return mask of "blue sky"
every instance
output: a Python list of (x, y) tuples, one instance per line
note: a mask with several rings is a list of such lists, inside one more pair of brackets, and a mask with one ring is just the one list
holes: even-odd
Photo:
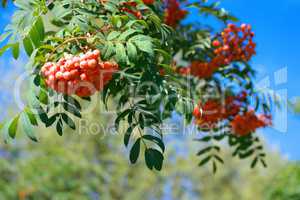
[[(296, 96), (300, 96), (300, 92), (298, 91), (300, 80), (300, 60), (300, 41), (299, 37), (300, 33), (300, 0), (267, 0), (263, 1), (259, 0), (223, 0), (222, 6), (238, 17), (243, 22), (251, 24), (256, 34), (255, 40), (258, 44), (257, 51), (257, 56), (253, 59), (252, 64), (259, 73), (257, 81), (259, 81), (266, 77), (269, 77), (272, 89), (276, 91), (283, 90), (287, 90), (289, 100)], [(288, 155), (291, 160), (300, 160), (300, 136), (298, 132), (300, 117), (289, 114), (287, 120), (288, 129), (285, 134), (273, 128), (268, 129), (263, 131), (268, 143), (273, 146), (277, 146), (284, 155)], [(0, 60), (0, 74), (7, 74), (7, 67), (15, 67), (17, 71), (25, 65), (19, 66), (11, 61), (10, 54), (6, 54)], [(11, 8), (4, 10), (0, 8), (0, 31), (3, 32), (4, 27), (8, 22), (13, 9)], [(287, 83), (275, 84), (274, 73), (285, 67), (287, 68)], [(9, 80), (6, 80), (6, 82), (0, 81), (0, 89), (2, 84), (8, 84)], [(0, 101), (6, 95), (1, 91), (0, 96)], [(2, 104), (0, 107), (0, 114), (4, 111)], [(283, 124), (285, 119), (280, 119)]]

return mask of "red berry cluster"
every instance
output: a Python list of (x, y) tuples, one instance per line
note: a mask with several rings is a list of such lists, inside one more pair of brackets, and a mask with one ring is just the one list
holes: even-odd
[(129, 13), (135, 16), (136, 18), (141, 19), (142, 17), (142, 15), (140, 11), (137, 11), (132, 8), (136, 8), (137, 4), (136, 2), (125, 2), (121, 5), (123, 6), (125, 6), (121, 8), (120, 11), (123, 12)]
[[(196, 119), (196, 124), (203, 128), (213, 128), (219, 122), (225, 119), (227, 119), (236, 115), (240, 112), (240, 109), (242, 104), (246, 97), (244, 93), (239, 94), (241, 95), (234, 96), (230, 96), (226, 97), (225, 101), (223, 104), (218, 100), (212, 99), (214, 100), (207, 100), (204, 104), (200, 103), (198, 103), (200, 104), (194, 108), (193, 114)], [(203, 112), (200, 112), (200, 108), (201, 110)]]
[(193, 112), (194, 118), (195, 116), (196, 121), (195, 121), (198, 126), (202, 128), (209, 128), (209, 129), (215, 126), (215, 124), (221, 120), (222, 118), (222, 107), (220, 103), (216, 100), (209, 100), (204, 103), (205, 104), (200, 103), (199, 106), (196, 106)]
[(215, 127), (218, 122), (225, 120), (229, 120), (233, 133), (240, 136), (244, 136), (249, 134), (255, 131), (256, 129), (261, 128), (272, 125), (272, 120), (271, 115), (266, 115), (264, 114), (258, 115), (253, 111), (249, 111), (245, 113), (241, 111), (241, 109), (247, 97), (247, 92), (243, 92), (236, 96), (227, 96), (223, 105), (219, 100), (209, 100), (202, 104), (200, 104), (194, 108), (193, 114), (195, 118), (195, 122), (200, 128), (211, 129)]
[(121, 12), (125, 12), (133, 15), (137, 18), (140, 19), (142, 19), (142, 13), (136, 9), (137, 5), (137, 3), (133, 1), (129, 1), (131, 2), (126, 2), (122, 3), (122, 7), (123, 6), (120, 10)]
[[(128, 2), (126, 2), (122, 3), (122, 7), (123, 6), (120, 10), (122, 12), (130, 13), (131, 14), (135, 16), (136, 18), (141, 19), (142, 19), (143, 15), (142, 14), (139, 10), (136, 9), (138, 4), (136, 2), (132, 1)], [(155, 0), (143, 0), (144, 4), (151, 5), (153, 4)]]
[(251, 26), (244, 24), (239, 27), (233, 24), (229, 24), (227, 28), (225, 28), (221, 35), (221, 40), (217, 39), (212, 42), (212, 46), (215, 48), (214, 53), (214, 57), (209, 60), (211, 61), (206, 62), (196, 61), (192, 62), (190, 66), (185, 69), (180, 69), (179, 72), (184, 75), (191, 74), (194, 76), (201, 78), (210, 78), (216, 70), (223, 66), (225, 66), (233, 62), (240, 61), (249, 61), (251, 57), (255, 54), (255, 49), (256, 45), (253, 41), (254, 34), (251, 30)]
[(60, 93), (66, 94), (70, 95), (75, 94), (81, 97), (85, 97), (93, 95), (97, 91), (102, 90), (105, 85), (111, 80), (113, 73), (118, 70), (118, 65), (113, 62), (102, 62), (100, 58), (100, 50), (95, 50), (93, 51), (89, 51), (86, 53), (79, 56), (67, 55), (60, 59), (57, 63), (51, 62), (45, 63), (41, 70), (41, 74), (45, 79), (47, 86)]
[(193, 61), (190, 65), (189, 67), (185, 67), (186, 69), (183, 68), (179, 70), (182, 75), (186, 75), (191, 74), (194, 76), (201, 78), (210, 78), (217, 68), (214, 66), (217, 66), (211, 63), (197, 61)]
[(221, 34), (221, 42), (218, 40), (213, 41), (213, 46), (217, 48), (215, 49), (214, 53), (218, 56), (222, 56), (226, 59), (227, 59), (225, 63), (229, 63), (235, 61), (249, 61), (254, 54), (256, 53), (255, 50), (256, 45), (253, 41), (254, 34), (251, 30), (251, 26), (249, 25), (243, 24), (239, 27), (233, 24), (229, 24), (224, 30)]
[(223, 115), (223, 119), (227, 119), (237, 115), (240, 111), (244, 101), (247, 99), (247, 93), (245, 92), (243, 92), (236, 96), (228, 96), (225, 100), (224, 111)]
[(165, 15), (165, 24), (166, 24), (174, 28), (178, 25), (181, 20), (187, 15), (187, 11), (180, 8), (180, 4), (179, 1), (175, 0), (165, 0), (166, 4)]
[(256, 129), (266, 127), (272, 125), (272, 119), (271, 115), (263, 115), (265, 114), (258, 115), (252, 110), (243, 114), (235, 116), (235, 117), (231, 123), (231, 126), (234, 133), (240, 136), (244, 136), (249, 134), (255, 131)]

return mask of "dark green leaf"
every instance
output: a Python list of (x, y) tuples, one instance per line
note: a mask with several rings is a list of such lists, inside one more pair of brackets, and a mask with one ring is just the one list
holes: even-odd
[(207, 147), (199, 151), (197, 154), (199, 156), (208, 152), (213, 148), (210, 146), (208, 147)]
[(218, 141), (220, 141), (224, 139), (227, 135), (225, 134), (221, 134), (219, 135), (215, 135), (213, 138)]
[(213, 173), (215, 174), (217, 171), (217, 164), (214, 160), (212, 164), (213, 166)]
[(62, 118), (66, 124), (68, 124), (69, 127), (74, 130), (76, 129), (76, 126), (74, 122), (69, 116), (64, 113), (60, 114), (62, 115)]
[(41, 106), (40, 105), (37, 109), (38, 114), (41, 121), (45, 124), (47, 123), (48, 119), (48, 115), (47, 114)]
[(55, 123), (58, 116), (58, 114), (53, 115), (52, 117), (48, 118), (47, 119), (45, 123), (46, 127), (50, 127), (51, 126)]
[(56, 125), (56, 129), (58, 134), (61, 136), (63, 135), (63, 124), (61, 119), (59, 119)]
[(124, 119), (131, 111), (132, 110), (128, 109), (119, 114), (115, 121), (115, 125), (116, 129), (118, 129), (120, 121), (123, 120), (124, 120)]
[(139, 114), (139, 124), (142, 130), (143, 128), (144, 130), (145, 124), (145, 120), (143, 115), (141, 114)]
[(139, 140), (138, 138), (132, 147), (130, 151), (130, 160), (132, 164), (135, 164), (137, 162), (140, 152), (140, 143), (141, 139), (139, 137)]
[(65, 101), (74, 106), (79, 110), (81, 110), (82, 109), (80, 103), (74, 98), (70, 96), (64, 95), (64, 97), (63, 97)]
[(198, 139), (195, 140), (197, 141), (204, 142), (208, 142), (213, 138), (210, 136), (205, 136), (205, 137)]
[(41, 83), (41, 79), (40, 75), (36, 75), (34, 78), (33, 83), (36, 84), (34, 85), (38, 87), (38, 85), (39, 87)]
[(165, 146), (162, 140), (159, 138), (152, 135), (143, 135), (143, 139), (151, 141), (158, 145), (160, 147), (163, 153), (165, 150)]
[(253, 155), (254, 151), (253, 149), (250, 150), (246, 152), (238, 154), (240, 155), (238, 156), (242, 159), (243, 159), (247, 158), (252, 155)]
[(224, 163), (223, 159), (219, 156), (218, 155), (214, 155), (214, 158), (221, 163), (224, 164)]
[(164, 158), (161, 152), (155, 149), (149, 148), (145, 150), (145, 161), (147, 166), (151, 171), (153, 168), (153, 166), (156, 170), (160, 171), (162, 168)]
[(209, 163), (209, 161), (211, 158), (211, 156), (207, 156), (206, 158), (202, 159), (200, 163), (197, 165), (201, 166), (205, 165), (208, 161)]
[(61, 103), (63, 104), (63, 108), (68, 112), (74, 115), (79, 118), (83, 117), (82, 116), (80, 112), (80, 110), (79, 110), (75, 107), (74, 106), (69, 104), (65, 102)]
[(86, 101), (90, 101), (89, 102), (91, 101), (91, 97), (82, 97), (80, 98)]
[(129, 127), (125, 133), (124, 138), (124, 143), (126, 147), (127, 147), (129, 143), (130, 137), (136, 125), (133, 125)]
[(256, 158), (252, 161), (251, 166), (251, 168), (255, 168), (256, 165), (258, 160), (258, 157), (254, 157)]
[(264, 168), (265, 167), (266, 169), (267, 165), (267, 164), (263, 158), (261, 158), (260, 161)]

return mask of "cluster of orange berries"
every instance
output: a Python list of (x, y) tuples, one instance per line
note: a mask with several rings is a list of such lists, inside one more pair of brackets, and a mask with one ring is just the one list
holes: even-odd
[(264, 115), (266, 114), (256, 115), (256, 113), (252, 110), (237, 116), (231, 121), (231, 126), (234, 133), (240, 136), (244, 136), (249, 134), (255, 131), (256, 129), (266, 127), (272, 125), (272, 119), (271, 115)]
[(185, 67), (179, 67), (179, 69), (177, 71), (182, 75), (187, 75), (191, 74), (199, 78), (210, 78), (215, 71), (218, 67), (216, 67), (220, 65), (216, 65), (211, 62), (206, 62), (194, 61), (189, 65), (191, 66)]
[(249, 134), (255, 131), (256, 129), (272, 125), (272, 120), (270, 115), (256, 115), (254, 111), (249, 111), (245, 113), (240, 114), (241, 112), (241, 107), (246, 98), (247, 94), (243, 91), (240, 95), (234, 96), (228, 96), (225, 100), (224, 104), (222, 104), (217, 100), (209, 100), (202, 104), (200, 104), (194, 108), (193, 114), (195, 118), (195, 122), (200, 128), (207, 129), (211, 129), (215, 127), (218, 122), (225, 120), (231, 120), (230, 124), (234, 133), (240, 136), (244, 136)]
[(256, 53), (255, 50), (256, 45), (253, 41), (254, 34), (251, 30), (251, 26), (249, 25), (243, 24), (239, 27), (233, 24), (229, 24), (224, 30), (221, 34), (221, 38), (217, 39), (212, 42), (212, 46), (214, 47), (214, 57), (209, 60), (211, 61), (205, 62), (195, 61), (191, 63), (191, 65), (185, 69), (183, 67), (177, 71), (183, 75), (191, 74), (192, 75), (201, 78), (210, 78), (216, 70), (223, 66), (229, 65), (230, 63), (240, 61), (249, 61), (254, 54)]
[(113, 73), (118, 70), (118, 65), (114, 62), (102, 62), (100, 58), (100, 51), (96, 50), (92, 51), (91, 50), (79, 56), (69, 55), (71, 54), (66, 55), (57, 62), (49, 62), (45, 63), (41, 70), (41, 74), (45, 79), (47, 86), (60, 93), (71, 95), (74, 94), (81, 97), (87, 97), (93, 95), (96, 91), (100, 91), (112, 78)]
[(166, 24), (174, 28), (178, 25), (181, 20), (186, 16), (188, 12), (187, 11), (180, 8), (180, 4), (179, 1), (175, 0), (166, 0), (165, 19), (165, 24)]
[(193, 112), (194, 118), (195, 116), (196, 121), (195, 121), (197, 125), (202, 128), (209, 128), (214, 127), (216, 123), (220, 121), (222, 118), (222, 107), (220, 103), (216, 100), (210, 100), (204, 103), (205, 104), (200, 103), (199, 106), (196, 106)]
[(227, 119), (236, 115), (240, 112), (240, 109), (244, 100), (246, 99), (246, 93), (244, 92), (239, 95), (235, 96), (230, 96), (226, 97), (224, 102), (223, 104), (218, 100), (213, 99), (207, 100), (204, 104), (200, 103), (199, 104), (199, 105), (194, 108), (193, 114), (196, 120), (196, 124), (203, 128), (213, 128), (219, 122), (225, 119)]
[(233, 61), (244, 61), (246, 62), (250, 60), (252, 56), (256, 53), (255, 50), (256, 44), (253, 42), (254, 32), (251, 31), (251, 26), (246, 24), (243, 24), (239, 27), (233, 24), (229, 24), (224, 30), (221, 34), (221, 42), (218, 40), (213, 41), (212, 45), (216, 48), (214, 52), (217, 56), (221, 56), (221, 55), (225, 58), (224, 60), (224, 64), (227, 64)]

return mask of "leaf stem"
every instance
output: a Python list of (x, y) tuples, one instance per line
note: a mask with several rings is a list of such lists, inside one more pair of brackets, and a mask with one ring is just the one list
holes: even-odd
[[(148, 147), (144, 139), (143, 140), (143, 135), (141, 130), (140, 127), (141, 126), (138, 126), (138, 130), (140, 137), (140, 138), (144, 145), (147, 150), (148, 148)], [(138, 124), (138, 121), (134, 113), (133, 117), (136, 124)], [(131, 101), (129, 101), (130, 107), (133, 108), (134, 108), (134, 107)]]
[(86, 36), (82, 36), (78, 37), (74, 37), (66, 39), (66, 40), (54, 48), (51, 53), (47, 60), (47, 61), (50, 60), (56, 51), (68, 43), (75, 41), (82, 40), (86, 40), (90, 37)]

